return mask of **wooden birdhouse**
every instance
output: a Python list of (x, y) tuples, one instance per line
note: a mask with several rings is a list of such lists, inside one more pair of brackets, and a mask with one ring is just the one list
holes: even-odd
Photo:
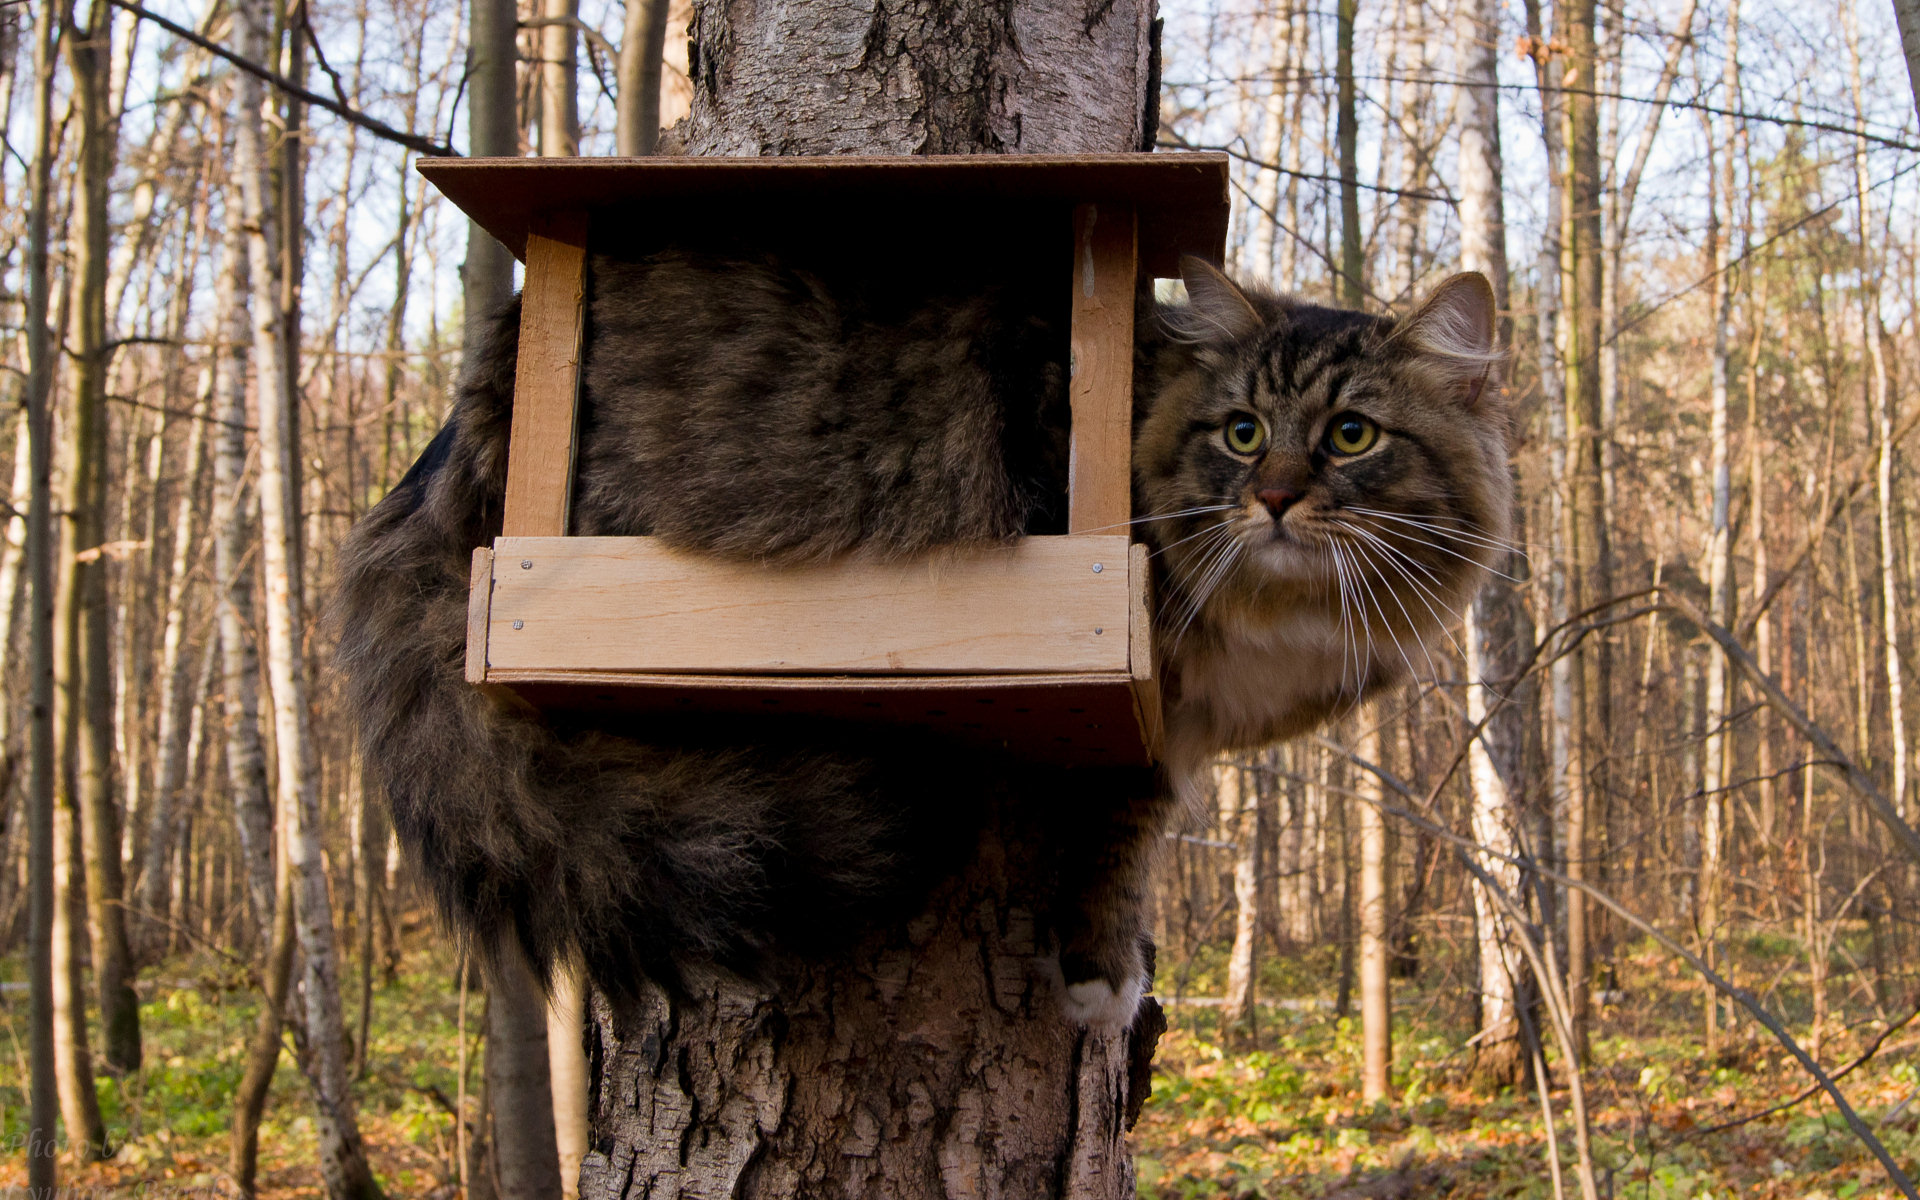
[[(419, 171), (526, 265), (502, 536), (474, 552), (467, 652), (468, 681), (509, 691), (538, 708), (728, 715), (781, 713), (924, 726), (1057, 763), (1146, 764), (1158, 755), (1161, 704), (1154, 676), (1148, 557), (1128, 536), (1135, 291), (1145, 279), (1174, 276), (1182, 253), (1220, 260), (1228, 221), (1227, 160), (1219, 154), (869, 158), (425, 159)], [(653, 539), (568, 536), (589, 248), (679, 245), (704, 238), (780, 253), (800, 245), (858, 255), (876, 271), (915, 269), (932, 260), (981, 263), (1057, 295), (1070, 327), (1070, 459), (1066, 533), (925, 562), (765, 568), (674, 552)]]

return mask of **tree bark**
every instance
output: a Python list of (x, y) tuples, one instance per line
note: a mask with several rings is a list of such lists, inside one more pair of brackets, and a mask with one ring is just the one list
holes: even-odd
[(1920, 113), (1920, 0), (1892, 0), (1910, 78), (1910, 88), (1915, 100), (1916, 111)]
[(1217, 769), (1223, 834), (1233, 840), (1234, 937), (1229, 955), (1223, 1022), (1237, 1037), (1251, 1039), (1255, 1033), (1255, 985), (1257, 939), (1262, 918), (1259, 873), (1260, 851), (1266, 839), (1261, 792), (1253, 776), (1242, 764), (1228, 763)]
[(500, 1196), (530, 1200), (557, 1200), (562, 1190), (555, 1135), (554, 1100), (548, 1057), (547, 1004), (539, 983), (514, 945), (506, 944), (489, 960), (486, 1057), (486, 1085), (496, 1182)]
[[(1609, 541), (1601, 496), (1601, 447), (1609, 432), (1602, 426), (1599, 373), (1602, 297), (1602, 214), (1596, 90), (1596, 0), (1576, 0), (1555, 9), (1555, 37), (1568, 47), (1562, 106), (1566, 160), (1562, 255), (1565, 266), (1565, 387), (1570, 494), (1571, 548), (1575, 570), (1572, 593), (1577, 606), (1599, 601), (1612, 593)], [(1610, 732), (1610, 652), (1607, 632), (1601, 631), (1579, 657), (1582, 674), (1574, 719), (1579, 743), (1570, 767), (1580, 776), (1568, 787), (1565, 830), (1567, 875), (1573, 880), (1584, 880), (1588, 856), (1589, 794), (1605, 789), (1593, 763), (1606, 761)], [(1566, 893), (1567, 985), (1579, 1054), (1585, 1060), (1588, 1001), (1588, 936), (1586, 898), (1577, 888)]]
[[(470, 0), (468, 65), (469, 81), (469, 153), (478, 156), (514, 156), (520, 152), (515, 81), (517, 57), (515, 0)], [(508, 250), (470, 219), (465, 261), (462, 269), (466, 346), (477, 345), (493, 313), (511, 295), (514, 261)]]
[(576, 156), (579, 152), (579, 135), (577, 90), (578, 0), (540, 0), (539, 8), (545, 20), (537, 35), (541, 49), (540, 88), (539, 154), (543, 157)]
[(53, 552), (50, 395), (55, 363), (49, 325), (50, 276), (49, 257), (55, 55), (61, 15), (57, 5), (43, 4), (34, 31), (34, 158), (29, 172), (26, 328), (29, 373), (25, 400), (31, 480), (27, 557), (30, 587), (28, 691), (29, 695), (28, 871), (31, 1076), (27, 1159), (29, 1187), (36, 1195), (52, 1195), (57, 1183), (58, 1056), (53, 930), (56, 922), (54, 778), (57, 770), (53, 716)]
[(1357, 128), (1356, 94), (1353, 60), (1357, 0), (1338, 0), (1336, 46), (1337, 128), (1340, 189), (1340, 218), (1341, 240), (1338, 295), (1340, 303), (1349, 308), (1361, 308), (1365, 296), (1363, 252), (1358, 199)]
[[(1356, 810), (1360, 856), (1358, 910), (1358, 962), (1362, 1028), (1362, 1097), (1367, 1102), (1386, 1100), (1391, 1092), (1392, 1020), (1389, 933), (1390, 919), (1387, 828), (1378, 803), (1385, 799), (1382, 781), (1371, 771), (1361, 771), (1355, 784), (1359, 799)], [(1385, 739), (1379, 723), (1385, 718), (1385, 705), (1377, 704), (1361, 713), (1360, 719), (1367, 727), (1355, 748), (1360, 759), (1384, 768)]]
[(245, 296), (250, 276), (239, 222), (227, 222), (214, 305), (223, 333), (215, 351), (214, 448), (212, 513), (227, 780), (233, 800), (238, 849), (257, 947), (269, 946), (275, 921), (276, 897), (274, 818), (267, 788), (258, 702), (258, 657), (253, 638), (251, 558), (247, 554), (249, 524), (243, 502), (246, 416), (244, 359), (251, 334)]
[(847, 0), (748, 6), (698, 0), (689, 26), (694, 103), (678, 137), (686, 154), (742, 156), (861, 153), (940, 154), (991, 152), (1064, 153), (1150, 149), (1157, 126), (1157, 97), (1149, 93), (1155, 9), (1151, 0), (1125, 0), (1088, 8), (1019, 0), (1007, 4), (959, 3), (934, 11), (887, 0), (876, 6)]
[[(319, 795), (302, 651), (303, 605), (298, 574), (298, 504), (291, 487), (294, 426), (298, 418), (288, 366), (291, 351), (281, 286), (279, 222), (299, 215), (277, 213), (271, 197), (262, 126), (263, 93), (259, 80), (243, 72), (236, 81), (237, 106), (235, 169), (245, 216), (253, 303), (253, 357), (261, 451), (259, 488), (263, 579), (267, 598), (268, 658), (276, 739), (277, 782), (283, 812), (291, 821), (284, 846), (293, 880), (295, 920), (303, 962), (306, 1072), (315, 1101), (322, 1176), (333, 1200), (357, 1200), (381, 1196), (361, 1148), (347, 1070), (327, 880), (322, 862)], [(259, 62), (266, 57), (268, 18), (261, 0), (245, 0), (235, 6), (235, 24), (241, 55)]]
[[(1460, 121), (1459, 150), (1461, 266), (1487, 275), (1494, 290), (1502, 346), (1509, 344), (1511, 326), (1503, 194), (1504, 173), (1498, 117), (1497, 60), (1500, 9), (1497, 0), (1469, 0), (1457, 10), (1455, 27)], [(1489, 580), (1474, 594), (1465, 624), (1466, 716), (1471, 725), (1488, 727), (1470, 744), (1467, 779), (1471, 798), (1471, 826), (1475, 841), (1510, 859), (1515, 853), (1518, 818), (1513, 801), (1520, 780), (1516, 771), (1501, 769), (1493, 748), (1498, 732), (1487, 719), (1497, 705), (1489, 678), (1506, 678), (1501, 649), (1508, 646), (1516, 599), (1498, 580)], [(1518, 1018), (1520, 957), (1506, 913), (1476, 880), (1471, 886), (1479, 965), (1479, 1027), (1472, 1068), (1476, 1083), (1489, 1089), (1518, 1084), (1527, 1063)], [(1522, 895), (1518, 869), (1498, 857), (1483, 864), (1508, 896)], [(1512, 762), (1511, 745), (1499, 757)]]
[[(596, 995), (591, 1003), (594, 1145), (582, 1168), (581, 1195), (592, 1200), (647, 1196), (781, 1197), (886, 1193), (907, 1198), (971, 1195), (1121, 1197), (1134, 1191), (1125, 1137), (1147, 1092), (1147, 1064), (1164, 1021), (1149, 998), (1126, 1034), (1087, 1032), (1064, 1019), (1058, 987), (1035, 964), (1051, 951), (1042, 914), (1053, 889), (1043, 849), (1062, 835), (1049, 824), (1110, 794), (1103, 775), (1020, 770), (982, 803), (982, 830), (955, 875), (937, 884), (919, 915), (865, 932), (845, 955), (809, 962), (776, 952), (760, 985), (729, 977), (695, 979), (681, 996), (642, 983), (631, 1002)], [(1004, 7), (963, 4), (940, 11), (828, 4), (743, 6), (700, 0), (692, 20), (695, 99), (680, 138), (691, 153), (923, 153), (979, 151), (1127, 151), (1151, 144), (1156, 117), (1150, 92), (1154, 14), (1150, 0), (1121, 0), (1087, 14), (1023, 0)]]
[(69, 764), (60, 781), (72, 794), (86, 859), (87, 913), (106, 1062), (116, 1073), (137, 1070), (140, 1062), (138, 1007), (124, 917), (118, 816), (111, 783), (113, 740), (106, 559), (95, 549), (106, 541), (107, 455), (107, 273), (109, 257), (108, 192), (113, 160), (113, 118), (108, 93), (112, 18), (105, 0), (92, 0), (86, 29), (68, 23), (65, 44), (73, 79), (80, 136), (70, 243), (74, 253), (76, 345), (71, 376), (73, 415), (67, 438), (67, 474), (60, 557), (64, 569), (56, 602), (56, 669), (64, 673), (56, 701), (56, 721)]
[(661, 131), (660, 105), (664, 50), (670, 9), (669, 0), (626, 0), (624, 31), (617, 64), (616, 141), (620, 156), (642, 156), (654, 154)]

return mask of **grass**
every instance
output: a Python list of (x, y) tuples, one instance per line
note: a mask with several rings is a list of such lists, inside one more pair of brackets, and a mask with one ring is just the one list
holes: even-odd
[[(1308, 1200), (1407, 1197), (1544, 1198), (1552, 1196), (1539, 1103), (1528, 1090), (1478, 1094), (1466, 1084), (1466, 986), (1435, 962), (1426, 987), (1399, 986), (1393, 1102), (1371, 1106), (1360, 1101), (1358, 1027), (1329, 1010), (1336, 959), (1324, 949), (1265, 965), (1262, 993), (1282, 1002), (1263, 1009), (1257, 1043), (1230, 1050), (1218, 1033), (1219, 1010), (1171, 1004), (1172, 1030), (1160, 1045), (1152, 1097), (1133, 1136), (1142, 1195), (1150, 1200)], [(1797, 1067), (1749, 1022), (1736, 1028), (1724, 1053), (1710, 1062), (1699, 1050), (1699, 988), (1654, 951), (1642, 950), (1620, 959), (1627, 1003), (1602, 1009), (1594, 1023), (1588, 1084), (1601, 1195), (1618, 1200), (1878, 1200), (1897, 1195), (1824, 1099), (1720, 1133), (1710, 1128), (1791, 1097), (1807, 1085)], [(100, 1079), (100, 1097), (116, 1155), (107, 1163), (62, 1167), (62, 1182), (104, 1195), (225, 1195), (228, 1116), (257, 1002), (233, 969), (213, 959), (186, 957), (148, 973), (142, 989), (146, 1064), (136, 1080)], [(461, 1001), (450, 950), (423, 934), (394, 980), (377, 983), (368, 1071), (356, 1090), (362, 1129), (378, 1178), (394, 1197), (454, 1197), (453, 1119)], [(1889, 1038), (1876, 1058), (1843, 1081), (1849, 1097), (1909, 1171), (1920, 1173), (1920, 1025)], [(283, 1057), (261, 1132), (261, 1195), (277, 1200), (320, 1196), (306, 1084)], [(25, 1135), (25, 994), (0, 993), (0, 1144), (17, 1148)], [(1755, 938), (1737, 947), (1743, 978), (1773, 978), (1793, 947)], [(1867, 1019), (1828, 1039), (1822, 1058), (1845, 1064), (1885, 1026)], [(1569, 1196), (1576, 1196), (1565, 1091), (1553, 1093)], [(1202, 995), (1217, 984), (1212, 954), (1185, 974), (1185, 992)], [(25, 1182), (18, 1153), (0, 1159), (0, 1188)], [(473, 1047), (481, 1018), (477, 997), (467, 997), (466, 1032)], [(23, 965), (18, 957), (0, 961), (0, 980), (18, 981)]]

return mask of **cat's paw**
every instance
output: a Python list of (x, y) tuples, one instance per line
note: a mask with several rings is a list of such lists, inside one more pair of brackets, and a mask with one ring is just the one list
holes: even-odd
[(1060, 957), (1063, 1008), (1071, 1021), (1104, 1032), (1115, 1032), (1126, 1029), (1132, 1022), (1147, 988), (1148, 971), (1136, 948), (1130, 953), (1117, 953), (1110, 956), (1113, 961), (1102, 965), (1087, 957), (1069, 952)]
[(1066, 984), (1064, 991), (1064, 1007), (1070, 1020), (1100, 1032), (1120, 1032), (1130, 1026), (1145, 994), (1145, 977), (1140, 977), (1117, 988), (1107, 979), (1090, 979)]

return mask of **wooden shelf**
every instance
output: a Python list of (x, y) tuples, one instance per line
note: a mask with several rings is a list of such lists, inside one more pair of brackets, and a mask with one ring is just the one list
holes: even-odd
[[(469, 681), (544, 710), (803, 718), (913, 726), (1047, 760), (1078, 764), (1144, 764), (1159, 754), (1161, 705), (1153, 673), (1147, 551), (1110, 532), (1129, 519), (1134, 300), (1144, 277), (1174, 275), (1182, 253), (1220, 260), (1227, 230), (1228, 162), (1222, 154), (864, 158), (424, 159), (417, 169), (526, 264), (502, 537), (474, 552), (467, 667)], [(775, 570), (677, 554), (650, 539), (568, 537), (590, 247), (641, 254), (672, 240), (736, 243), (746, 231), (752, 252), (851, 253), (864, 271), (909, 271), (934, 250), (987, 264), (994, 281), (1060, 289), (1071, 366), (1067, 536), (1026, 538), (1002, 550), (940, 553), (918, 562)]]
[(647, 538), (502, 538), (474, 553), (467, 677), (476, 684), (505, 689), (536, 708), (758, 716), (793, 713), (834, 720), (910, 725), (1056, 762), (1140, 764), (1158, 751), (1159, 698), (1152, 672), (1146, 550), (1121, 536), (1028, 537), (1009, 547), (906, 563), (800, 568), (753, 567), (677, 553)]

